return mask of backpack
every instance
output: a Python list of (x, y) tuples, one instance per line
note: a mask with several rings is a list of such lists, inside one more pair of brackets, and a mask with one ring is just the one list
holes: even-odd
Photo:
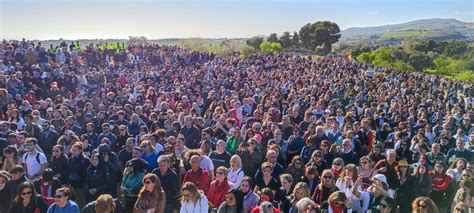
[[(35, 156), (35, 158), (37, 162), (37, 163), (41, 165), (40, 158), (40, 154), (38, 151)], [(24, 158), (24, 162), (26, 165), (26, 161), (28, 157), (28, 153), (27, 152)]]

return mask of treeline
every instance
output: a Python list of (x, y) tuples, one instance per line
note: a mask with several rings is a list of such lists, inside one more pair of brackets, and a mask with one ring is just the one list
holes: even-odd
[(432, 74), (436, 74), (445, 76), (460, 80), (474, 82), (474, 47), (468, 41), (460, 40), (438, 41), (428, 40), (430, 41), (419, 41), (409, 40), (399, 45), (393, 46), (380, 46), (370, 47), (361, 45), (351, 46), (346, 45), (338, 48), (338, 52), (348, 55), (359, 61), (400, 70), (411, 71), (422, 71)]

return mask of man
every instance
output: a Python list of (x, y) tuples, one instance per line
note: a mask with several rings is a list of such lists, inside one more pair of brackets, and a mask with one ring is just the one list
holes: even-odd
[(7, 196), (7, 199), (8, 203), (12, 203), (13, 199), (16, 197), (17, 193), (18, 186), (22, 183), (29, 180), (25, 177), (25, 173), (24, 168), (20, 165), (16, 165), (9, 171), (11, 179), (5, 184), (5, 192)]
[(50, 158), (52, 154), (52, 149), (54, 145), (56, 145), (59, 138), (59, 133), (58, 133), (50, 128), (50, 122), (46, 119), (42, 126), (42, 130), (39, 135), (38, 144), (43, 151), (48, 160)]
[(102, 140), (102, 139), (106, 138), (111, 142), (111, 146), (115, 146), (114, 145), (117, 139), (116, 135), (110, 131), (110, 125), (108, 123), (104, 123), (103, 125), (102, 123), (102, 132), (98, 137), (98, 143), (100, 144)]
[(175, 146), (175, 153), (176, 157), (178, 160), (182, 160), (183, 158), (183, 153), (184, 153), (190, 149), (185, 145), (185, 139), (183, 135), (181, 134), (180, 133), (177, 137), (176, 143)]
[(316, 147), (320, 147), (320, 144), (322, 140), (328, 140), (329, 142), (329, 138), (325, 135), (324, 131), (324, 127), (322, 126), (317, 126), (316, 129), (316, 133), (314, 138), (313, 136), (314, 144)]
[(140, 129), (142, 126), (146, 128), (146, 124), (141, 120), (138, 114), (134, 113), (131, 117), (129, 122), (128, 123), (127, 128), (130, 134), (134, 136), (135, 137), (139, 134), (140, 130)]
[(446, 155), (440, 152), (441, 149), (440, 144), (436, 143), (433, 143), (431, 147), (431, 152), (427, 153), (427, 156), (430, 162), (433, 162), (440, 161), (444, 163), (446, 163)]
[(199, 141), (201, 140), (200, 131), (196, 126), (194, 126), (192, 122), (193, 122), (192, 117), (188, 115), (184, 119), (184, 127), (181, 129), (180, 134), (182, 134), (184, 136), (185, 140), (185, 145), (189, 148), (193, 148), (191, 149), (198, 148), (199, 148)]
[(25, 141), (24, 147), (27, 152), (22, 157), (22, 163), (26, 169), (28, 179), (31, 180), (41, 176), (44, 172), (44, 171), (47, 167), (48, 162), (45, 155), (43, 153), (39, 152), (36, 150), (37, 140), (34, 138), (27, 138)]
[(388, 185), (392, 187), (394, 189), (398, 188), (399, 184), (397, 172), (396, 172), (395, 168), (398, 164), (396, 160), (396, 151), (393, 149), (388, 149), (386, 159), (381, 160), (374, 165), (374, 170), (379, 174), (383, 174), (388, 180)]
[(125, 144), (125, 148), (124, 148), (118, 153), (118, 157), (120, 164), (121, 171), (123, 171), (127, 162), (132, 159), (132, 155), (134, 144), (135, 146), (135, 142), (134, 138), (131, 137), (127, 139)]
[(348, 164), (353, 164), (358, 165), (358, 158), (359, 160), (357, 153), (354, 152), (352, 148), (351, 141), (350, 139), (344, 139), (343, 143), (343, 147), (338, 153), (338, 157), (342, 158), (346, 166)]
[(229, 168), (230, 164), (230, 160), (231, 156), (227, 151), (226, 153), (226, 142), (222, 140), (219, 140), (217, 141), (216, 150), (210, 153), (209, 157), (212, 161), (214, 166), (214, 168), (218, 168), (221, 166), (225, 166), (223, 167)]
[[(273, 170), (272, 175), (277, 181), (279, 180), (279, 176), (284, 173), (284, 167), (280, 164), (277, 161), (277, 153), (273, 150), (268, 150), (266, 156), (267, 162), (271, 163), (273, 166)], [(255, 175), (255, 179), (259, 179), (264, 174), (262, 173), (260, 166)]]
[(66, 118), (65, 123), (63, 128), (62, 126), (61, 133), (63, 134), (68, 130), (74, 131), (73, 132), (77, 135), (82, 135), (82, 130), (75, 122), (75, 118), (72, 116), (70, 116)]
[(161, 181), (161, 184), (166, 194), (166, 201), (165, 212), (170, 212), (177, 213), (180, 207), (180, 203), (179, 199), (180, 197), (180, 193), (179, 178), (177, 174), (171, 167), (171, 158), (167, 155), (161, 155), (158, 159), (158, 168), (154, 169), (153, 173), (157, 175)]
[(198, 188), (206, 193), (209, 188), (210, 182), (211, 182), (210, 177), (209, 171), (202, 169), (200, 163), (200, 156), (196, 155), (195, 155), (191, 157), (190, 162), (191, 166), (191, 170), (187, 171), (185, 176), (182, 182), (184, 183), (187, 182), (192, 182), (196, 184)]
[(99, 145), (98, 142), (98, 135), (95, 131), (94, 133), (95, 128), (94, 127), (94, 123), (90, 122), (86, 124), (85, 128), (86, 132), (85, 134), (88, 135), (91, 140), (90, 142), (93, 146), (97, 147)]
[(0, 124), (0, 138), (2, 138), (7, 139), (10, 134), (15, 132), (10, 130), (10, 127), (9, 122), (5, 121), (1, 121)]
[(201, 144), (204, 141), (209, 141), (211, 142), (211, 146), (212, 150), (215, 150), (216, 148), (217, 140), (216, 138), (212, 136), (212, 128), (209, 127), (204, 129), (201, 132)]
[(282, 139), (282, 131), (280, 129), (276, 129), (273, 134), (274, 138), (268, 141), (268, 145), (270, 145), (275, 144), (280, 146), (282, 150), (282, 153), (286, 153), (288, 148), (288, 142)]
[(31, 114), (33, 118), (34, 123), (35, 123), (40, 126), (42, 126), (42, 125), (46, 120), (42, 118), (41, 117), (40, 111), (38, 110), (33, 110)]
[[(109, 169), (112, 175), (111, 176), (111, 181), (115, 184), (117, 183), (116, 182), (120, 181), (120, 166), (117, 155), (113, 152), (108, 144), (101, 144), (98, 148), (98, 152), (100, 156), (99, 158), (99, 162), (104, 162), (104, 163)], [(111, 193), (112, 197), (116, 198), (117, 196), (117, 187), (113, 187)]]
[(464, 148), (465, 144), (465, 142), (461, 139), (457, 139), (456, 142), (456, 147), (454, 148), (452, 148), (448, 151), (447, 156), (448, 164), (452, 163), (456, 158), (463, 158), (467, 160), (468, 162), (471, 161), (472, 153), (468, 150)]
[(25, 125), (23, 130), (27, 132), (29, 137), (33, 137), (37, 139), (39, 139), (39, 136), (41, 131), (41, 127), (37, 125), (37, 124), (33, 122), (34, 120), (33, 116), (30, 114), (29, 114), (24, 117)]

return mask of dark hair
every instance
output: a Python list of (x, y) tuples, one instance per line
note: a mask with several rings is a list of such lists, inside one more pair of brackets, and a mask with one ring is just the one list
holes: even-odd
[(37, 194), (34, 185), (29, 181), (24, 181), (18, 186), (17, 190), (17, 194), (15, 198), (15, 202), (21, 202), (23, 200), (21, 196), (22, 193), (25, 188), (30, 188), (32, 191), (31, 197), (31, 201), (34, 201), (38, 195)]
[(25, 171), (23, 167), (24, 166), (18, 165), (16, 165), (12, 168), (11, 168), (9, 172), (12, 174), (15, 174), (24, 173)]
[(68, 201), (71, 197), (71, 190), (67, 187), (63, 187), (58, 189), (57, 188), (56, 193), (58, 192), (62, 192), (64, 197), (68, 197)]
[(243, 206), (243, 201), (244, 195), (240, 190), (236, 189), (230, 189), (228, 193), (226, 194), (233, 194), (235, 196), (236, 202), (236, 212), (242, 212), (244, 207)]

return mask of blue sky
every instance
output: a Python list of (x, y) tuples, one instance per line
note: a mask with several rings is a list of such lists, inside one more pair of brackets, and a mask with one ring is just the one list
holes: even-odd
[(247, 37), (258, 35), (267, 35), (272, 32), (297, 31), (304, 24), (320, 20), (327, 20), (334, 21), (343, 29), (356, 26), (372, 26), (405, 22), (418, 19), (433, 18), (455, 18), (462, 21), (474, 22), (474, 0), (452, 0), (363, 0), (357, 1), (341, 0), (235, 0), (91, 0), (0, 0), (0, 39), (18, 39), (24, 37), (30, 39), (54, 39), (63, 38), (67, 39), (124, 38), (131, 36), (145, 36), (150, 39), (167, 38), (181, 38), (196, 37), (217, 38), (230, 37), (228, 38)]

